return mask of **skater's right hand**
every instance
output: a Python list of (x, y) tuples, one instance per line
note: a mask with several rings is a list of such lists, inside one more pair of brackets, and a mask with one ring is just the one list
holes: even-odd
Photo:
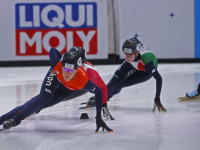
[(115, 120), (110, 113), (107, 107), (107, 103), (103, 103), (103, 108), (102, 106), (103, 113), (103, 117), (106, 117), (108, 119), (109, 116), (111, 120)]
[(164, 113), (165, 112), (167, 111), (163, 106), (160, 101), (160, 98), (155, 98), (154, 101), (154, 106), (152, 111), (154, 112), (156, 108), (157, 107), (160, 113), (161, 109)]
[(106, 124), (102, 119), (101, 116), (96, 116), (96, 124), (97, 128), (96, 128), (95, 132), (99, 132), (98, 131), (101, 126), (103, 129), (102, 130), (104, 131), (104, 127), (107, 131), (108, 132), (113, 132), (113, 130), (109, 128)]

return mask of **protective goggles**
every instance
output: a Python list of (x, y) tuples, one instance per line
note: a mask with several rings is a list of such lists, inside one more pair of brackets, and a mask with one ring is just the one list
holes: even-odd
[(63, 68), (64, 71), (67, 72), (73, 73), (74, 71), (74, 69)]

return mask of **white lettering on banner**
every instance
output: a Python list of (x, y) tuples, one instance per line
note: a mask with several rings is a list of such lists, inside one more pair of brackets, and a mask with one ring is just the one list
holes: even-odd
[[(73, 47), (73, 33), (72, 31), (68, 31), (67, 30), (66, 35), (67, 38), (66, 40), (64, 35), (58, 31), (50, 31), (45, 34), (42, 42), (42, 33), (40, 32), (36, 32), (31, 39), (25, 32), (20, 32), (20, 54), (25, 53), (26, 49), (25, 44), (26, 46), (26, 42), (29, 46), (32, 46), (35, 42), (36, 44), (36, 53), (40, 53), (42, 52), (41, 47), (42, 49), (42, 43), (44, 48), (44, 49), (49, 52), (51, 48), (49, 41), (52, 37), (56, 37), (59, 41), (59, 45), (56, 47), (55, 48), (59, 50), (62, 50), (66, 45), (66, 41), (67, 39), (67, 45), (68, 48)], [(83, 48), (88, 51), (89, 49), (89, 44), (96, 31), (89, 31), (87, 35), (85, 35), (83, 31), (78, 31), (76, 32), (82, 41), (83, 43)]]
[(55, 48), (59, 50), (60, 50), (64, 49), (65, 45), (65, 38), (63, 34), (57, 31), (51, 31), (46, 34), (45, 35), (43, 38), (43, 45), (45, 49), (45, 50), (49, 51), (51, 48), (50, 44), (49, 43), (50, 39), (53, 37), (57, 37), (58, 40), (59, 38), (59, 45)]
[(73, 47), (73, 32), (71, 31), (67, 31), (66, 34), (67, 47), (69, 48)]
[(34, 24), (34, 27), (38, 27), (40, 26), (40, 22), (39, 13), (40, 7), (36, 5), (34, 6), (33, 7), (33, 22), (31, 21), (26, 21), (26, 15), (25, 11), (26, 7), (25, 6), (21, 6), (19, 7), (20, 15), (20, 27), (32, 27)]
[(32, 38), (28, 38), (30, 37), (25, 33), (27, 32), (20, 32), (20, 53), (22, 54), (26, 52), (26, 43), (30, 46), (32, 46), (36, 41), (36, 53), (41, 53), (42, 51), (42, 47), (41, 43), (42, 39), (41, 40), (42, 36), (42, 33), (40, 32), (36, 32), (33, 36)]
[[(78, 7), (78, 10), (79, 16), (78, 20), (74, 21), (72, 18), (72, 6), (70, 5), (65, 5), (65, 12), (57, 5), (56, 5), (50, 4), (52, 5), (48, 5), (42, 9), (41, 16), (40, 15), (40, 6), (38, 5), (33, 5), (33, 21), (26, 21), (26, 7), (22, 5), (23, 6), (19, 6), (20, 17), (20, 27), (34, 27), (39, 27), (40, 25), (40, 16), (42, 21), (46, 26), (52, 27), (56, 27), (63, 28), (64, 26), (63, 22), (65, 18), (65, 20), (66, 24), (72, 27), (78, 27), (84, 24), (85, 20), (88, 27), (89, 26), (93, 26), (93, 5), (88, 4), (86, 7), (87, 16), (85, 19), (85, 5), (81, 5), (81, 3)], [(52, 20), (49, 20), (48, 15), (50, 11), (54, 11), (57, 13), (57, 17), (52, 18)]]
[(87, 5), (87, 25), (89, 26), (93, 26), (93, 21), (94, 23), (93, 18), (93, 5)]
[(89, 43), (92, 38), (96, 32), (97, 31), (89, 31), (88, 35), (86, 37), (83, 31), (78, 31), (75, 33), (77, 33), (83, 42), (83, 46), (86, 51), (88, 52), (89, 48)]
[(65, 63), (65, 68), (72, 69), (74, 69), (74, 65), (72, 64)]
[[(47, 6), (42, 10), (41, 17), (42, 20), (45, 25), (51, 27), (56, 27), (58, 26), (60, 28), (64, 27), (64, 25), (62, 23), (64, 19), (64, 13), (63, 11), (59, 6), (55, 5), (49, 5)], [(52, 20), (54, 21), (52, 21), (48, 19), (48, 14), (50, 11), (54, 11), (56, 12), (58, 17), (56, 18), (55, 16)]]
[(34, 11), (33, 16), (33, 23), (34, 27), (40, 27), (40, 16), (39, 18), (40, 11), (40, 7), (38, 5), (34, 5), (36, 6), (33, 6), (33, 13)]
[(19, 16), (20, 22), (20, 27), (32, 27), (32, 22), (30, 21), (26, 21), (26, 15), (25, 11), (26, 7), (24, 6), (20, 6), (19, 8), (19, 12), (20, 18)]
[(79, 5), (79, 19), (77, 21), (73, 21), (72, 18), (72, 6), (70, 5), (66, 5), (65, 7), (66, 11), (66, 15), (65, 20), (66, 18), (66, 23), (71, 26), (76, 27), (83, 25), (85, 21), (85, 13), (81, 13), (84, 12), (85, 12), (85, 6), (83, 5)]

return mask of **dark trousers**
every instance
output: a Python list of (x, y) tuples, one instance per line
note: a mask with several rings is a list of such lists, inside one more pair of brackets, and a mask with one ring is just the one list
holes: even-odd
[(122, 89), (122, 88), (130, 86), (147, 81), (148, 80), (152, 77), (152, 76), (153, 75), (146, 71), (139, 71), (134, 68), (130, 63), (126, 62), (125, 62), (117, 69), (112, 78), (107, 85), (108, 93), (108, 99), (119, 93)]
[(52, 69), (50, 69), (44, 79), (41, 88), (40, 93), (36, 96), (29, 100), (29, 101), (22, 105), (17, 107), (5, 114), (0, 117), (0, 124), (4, 123), (2, 122), (4, 121), (13, 118), (15, 121), (17, 125), (24, 119), (29, 116), (36, 111), (44, 107), (45, 105), (45, 108), (48, 107), (52, 106), (66, 99), (75, 93), (77, 91), (72, 91), (66, 88), (58, 81), (56, 76), (53, 72)]

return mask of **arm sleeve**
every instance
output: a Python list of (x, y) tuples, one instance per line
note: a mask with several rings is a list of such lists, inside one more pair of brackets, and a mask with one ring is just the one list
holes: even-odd
[(155, 97), (160, 98), (160, 96), (162, 85), (162, 78), (155, 66), (153, 65), (153, 61), (152, 61), (148, 63), (144, 66), (144, 68), (145, 70), (152, 74), (152, 75), (156, 80), (156, 93)]
[(88, 68), (87, 71), (87, 73), (91, 81), (95, 84), (100, 88), (101, 88), (101, 89), (103, 93), (103, 103), (107, 103), (108, 95), (107, 87), (103, 80), (102, 79), (97, 71), (93, 69)]
[(57, 49), (53, 48), (51, 48), (49, 53), (50, 63), (51, 68), (53, 69), (57, 64), (59, 62), (62, 55), (61, 54)]
[(103, 93), (101, 89), (102, 88), (100, 88), (90, 80), (89, 79), (87, 83), (84, 87), (83, 90), (87, 90), (87, 91), (95, 94), (96, 108), (97, 114), (95, 115), (100, 116), (101, 116), (101, 111), (103, 100)]

